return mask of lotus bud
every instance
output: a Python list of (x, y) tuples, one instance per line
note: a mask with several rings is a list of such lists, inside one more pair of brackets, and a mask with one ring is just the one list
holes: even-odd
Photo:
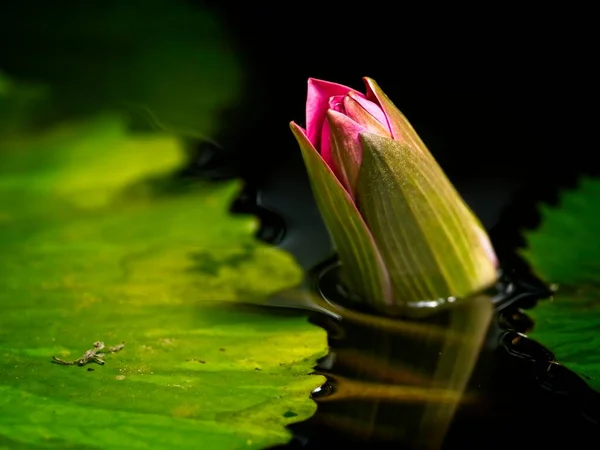
[(365, 78), (366, 94), (342, 85), (309, 78), (306, 111), (306, 129), (292, 122), (291, 128), (300, 146), (315, 199), (341, 261), (341, 281), (353, 298), (389, 315), (412, 315), (469, 296), (492, 285), (497, 277), (497, 260), (486, 232), (477, 218), (463, 200), (407, 120), (372, 79)]

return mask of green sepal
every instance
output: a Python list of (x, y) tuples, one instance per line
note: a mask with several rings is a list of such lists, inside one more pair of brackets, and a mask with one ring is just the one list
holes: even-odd
[(299, 144), (309, 177), (315, 199), (326, 226), (332, 238), (342, 264), (342, 280), (348, 289), (363, 301), (373, 306), (391, 304), (391, 291), (389, 277), (382, 258), (372, 236), (349, 194), (338, 181), (333, 173), (310, 142), (301, 128), (292, 122), (291, 128)]
[(357, 183), (357, 203), (364, 219), (377, 244), (386, 265), (394, 291), (394, 303), (398, 308), (411, 303), (436, 300), (440, 298), (468, 296), (491, 285), (496, 280), (496, 259), (486, 234), (478, 220), (464, 202), (437, 164), (433, 164), (428, 156), (412, 149), (404, 143), (369, 133), (362, 133), (361, 138), (363, 145), (363, 162)]
[(408, 120), (404, 115), (394, 104), (373, 79), (366, 77), (364, 79), (368, 89), (367, 98), (378, 103), (386, 116), (388, 120), (388, 125), (392, 134), (393, 139), (407, 145), (412, 148), (422, 153), (433, 160), (433, 157), (425, 145)]

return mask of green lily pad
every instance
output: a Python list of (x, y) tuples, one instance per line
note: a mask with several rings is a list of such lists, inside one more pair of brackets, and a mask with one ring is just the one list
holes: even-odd
[[(288, 441), (291, 437), (284, 425), (308, 418), (317, 409), (309, 393), (325, 380), (311, 373), (315, 360), (326, 353), (326, 333), (302, 317), (239, 306), (240, 302), (261, 303), (268, 295), (300, 283), (303, 274), (289, 254), (254, 240), (257, 221), (253, 216), (230, 216), (227, 208), (240, 188), (239, 183), (171, 185), (167, 176), (184, 162), (184, 149), (173, 137), (151, 134), (129, 134), (121, 119), (106, 116), (83, 123), (65, 125), (42, 134), (4, 136), (0, 143), (0, 448), (179, 448), (227, 449), (262, 448)], [(104, 365), (66, 366), (51, 363), (53, 355), (67, 361), (79, 358), (97, 340), (111, 346), (124, 341), (126, 346), (118, 353), (106, 353)]]
[(526, 312), (536, 322), (529, 336), (541, 343), (554, 353), (558, 361), (576, 372), (594, 388), (600, 391), (600, 282), (600, 242), (597, 235), (598, 224), (600, 220), (600, 180), (582, 179), (577, 189), (563, 193), (558, 207), (543, 206), (542, 211), (542, 223), (538, 230), (526, 234), (528, 246), (522, 253), (542, 278), (557, 285), (557, 291), (551, 300), (541, 302), (534, 308)]

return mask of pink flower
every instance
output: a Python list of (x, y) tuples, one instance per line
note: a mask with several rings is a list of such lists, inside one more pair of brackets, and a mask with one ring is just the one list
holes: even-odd
[(465, 297), (493, 283), (496, 278), (496, 258), (488, 237), (478, 220), (459, 195), (408, 121), (372, 79), (365, 78), (366, 94), (342, 85), (315, 79), (308, 79), (305, 130), (292, 122), (291, 127), (301, 149), (317, 204), (337, 250), (342, 266), (342, 281), (356, 297), (389, 314), (413, 314), (423, 310), (422, 305), (443, 304), (446, 297)]
[[(338, 84), (311, 78), (308, 82), (308, 91), (306, 109), (306, 134), (309, 140), (348, 191), (354, 196), (357, 177), (362, 160), (362, 146), (359, 133), (368, 132), (389, 138), (394, 136), (385, 112), (381, 107), (374, 92), (370, 89), (369, 82), (366, 78), (367, 95), (363, 94), (351, 88)], [(351, 164), (342, 164), (339, 157), (343, 151), (351, 160)]]

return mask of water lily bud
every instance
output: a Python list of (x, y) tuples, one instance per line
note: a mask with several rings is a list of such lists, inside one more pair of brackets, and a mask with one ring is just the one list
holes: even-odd
[(419, 314), (440, 304), (466, 297), (490, 286), (496, 279), (497, 260), (487, 234), (478, 220), (462, 199), (407, 120), (372, 79), (365, 78), (366, 95), (343, 85), (309, 78), (306, 112), (306, 130), (292, 122), (291, 127), (301, 149), (317, 204), (339, 255), (342, 281), (354, 298), (388, 314)]

